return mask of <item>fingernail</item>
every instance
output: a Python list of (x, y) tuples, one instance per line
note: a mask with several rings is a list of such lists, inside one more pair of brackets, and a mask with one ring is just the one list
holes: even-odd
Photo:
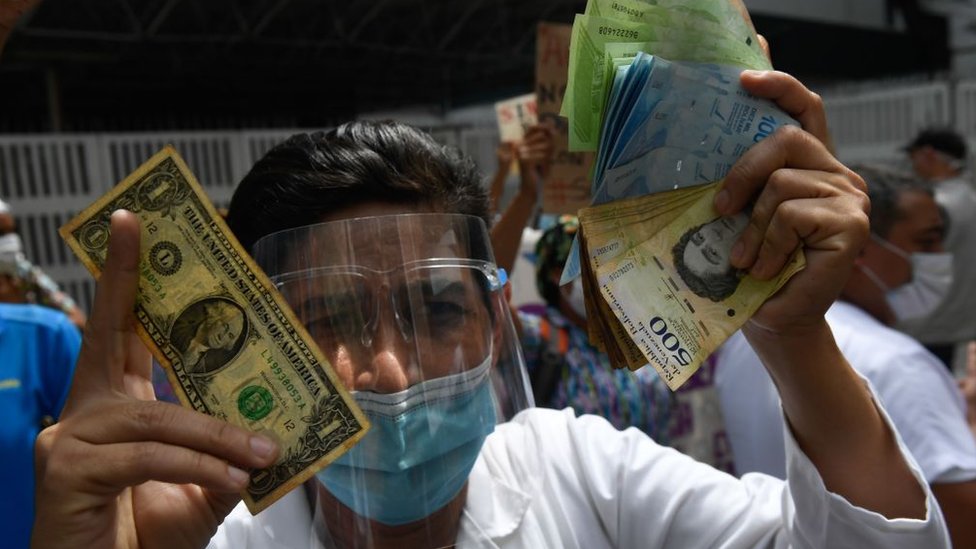
[(275, 449), (275, 444), (271, 441), (263, 437), (255, 436), (250, 438), (250, 446), (255, 455), (262, 458), (270, 456)]
[(717, 193), (714, 203), (716, 210), (720, 213), (724, 213), (726, 210), (731, 200), (730, 195), (728, 191), (723, 189)]
[(230, 465), (228, 465), (227, 468), (228, 475), (231, 480), (235, 485), (242, 486), (246, 486), (249, 482), (249, 475), (247, 472)]

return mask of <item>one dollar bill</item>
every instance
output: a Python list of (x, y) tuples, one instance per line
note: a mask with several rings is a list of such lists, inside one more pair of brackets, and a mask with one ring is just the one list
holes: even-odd
[(97, 279), (100, 275), (107, 253), (110, 215), (120, 208), (138, 215), (141, 228), (140, 274), (135, 311), (138, 333), (165, 370), (182, 404), (274, 439), (281, 447), (280, 459), (268, 468), (252, 471), (250, 482), (242, 496), (250, 512), (258, 513), (353, 446), (368, 430), (368, 421), (343, 386), (331, 366), (266, 276), (246, 253), (202, 191), (192, 173), (173, 148), (167, 147), (59, 230), (63, 238)]

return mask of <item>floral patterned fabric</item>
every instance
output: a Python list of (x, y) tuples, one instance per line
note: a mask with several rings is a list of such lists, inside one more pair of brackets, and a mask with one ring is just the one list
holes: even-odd
[(654, 370), (645, 367), (633, 373), (626, 369), (612, 369), (607, 356), (590, 345), (585, 331), (570, 323), (556, 309), (548, 308), (545, 317), (518, 312), (522, 327), (522, 348), (530, 374), (542, 363), (542, 355), (550, 344), (544, 333), (548, 331), (549, 337), (564, 338), (566, 345), (564, 366), (559, 380), (548, 402), (536, 402), (538, 406), (560, 409), (571, 406), (578, 414), (593, 414), (602, 416), (620, 430), (632, 426), (643, 431), (659, 443), (667, 444), (673, 400), (673, 395)]

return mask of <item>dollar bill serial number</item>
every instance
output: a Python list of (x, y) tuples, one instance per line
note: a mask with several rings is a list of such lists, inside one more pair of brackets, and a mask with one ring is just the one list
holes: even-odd
[(638, 32), (635, 30), (631, 30), (608, 26), (600, 26), (598, 29), (598, 33), (603, 36), (636, 40), (638, 39)]

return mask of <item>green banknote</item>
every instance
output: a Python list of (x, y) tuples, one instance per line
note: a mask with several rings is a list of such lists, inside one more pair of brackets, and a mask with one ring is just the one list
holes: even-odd
[(242, 495), (251, 513), (259, 512), (349, 449), (366, 433), (368, 422), (327, 361), (271, 282), (246, 253), (206, 197), (186, 165), (171, 147), (167, 147), (59, 230), (63, 238), (97, 279), (106, 259), (110, 214), (121, 208), (137, 214), (141, 227), (140, 275), (135, 312), (137, 332), (166, 371), (181, 404), (275, 439), (282, 450), (278, 461), (268, 468), (251, 472), (251, 482)]
[[(574, 21), (568, 72), (568, 84), (562, 107), (561, 114), (569, 119), (570, 150), (596, 150), (607, 97), (615, 60), (624, 60), (640, 51), (675, 61), (693, 61), (715, 63), (758, 69), (771, 68), (768, 59), (760, 52), (731, 36), (705, 13), (676, 8), (670, 9), (647, 6), (646, 13), (641, 15), (641, 20), (608, 18), (594, 15), (577, 15)], [(608, 44), (627, 43), (626, 48), (607, 51)]]

